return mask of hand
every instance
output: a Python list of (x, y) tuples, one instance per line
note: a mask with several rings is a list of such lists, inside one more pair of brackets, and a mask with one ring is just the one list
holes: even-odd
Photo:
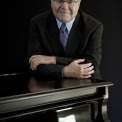
[(64, 77), (80, 78), (88, 78), (92, 76), (90, 75), (94, 73), (93, 67), (94, 69), (94, 66), (92, 66), (92, 63), (85, 63), (87, 64), (83, 63), (85, 60), (86, 59), (79, 59), (77, 60), (76, 60), (69, 64), (68, 66), (64, 67), (63, 74), (64, 72)]
[(56, 60), (54, 56), (50, 56), (40, 55), (36, 55), (32, 56), (29, 60), (30, 65), (30, 69), (35, 70), (36, 70), (37, 66), (40, 64), (56, 64)]

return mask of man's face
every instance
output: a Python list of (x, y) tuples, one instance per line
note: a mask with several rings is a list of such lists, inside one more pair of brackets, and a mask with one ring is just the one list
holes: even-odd
[(66, 23), (67, 22), (68, 22), (76, 17), (80, 4), (81, 0), (65, 0), (67, 1), (63, 0), (51, 0), (51, 5), (54, 16), (62, 22)]

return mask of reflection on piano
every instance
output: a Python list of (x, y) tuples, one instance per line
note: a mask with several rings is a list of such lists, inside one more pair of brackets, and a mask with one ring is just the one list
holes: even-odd
[(0, 120), (6, 120), (18, 118), (23, 118), (26, 116), (33, 115), (31, 114), (37, 115), (38, 113), (42, 113), (55, 112), (55, 111), (59, 112), (60, 110), (69, 108), (69, 107), (73, 108), (79, 106), (82, 108), (85, 106), (86, 109), (81, 109), (84, 111), (83, 112), (87, 113), (87, 117), (89, 118), (89, 121), (96, 121), (103, 120), (103, 121), (108, 119), (107, 115), (107, 111), (106, 102), (108, 98), (108, 87), (114, 84), (111, 83), (111, 82), (103, 80), (85, 79), (53, 79), (38, 77), (33, 76), (27, 73), (23, 73), (21, 74), (2, 76), (0, 76)]

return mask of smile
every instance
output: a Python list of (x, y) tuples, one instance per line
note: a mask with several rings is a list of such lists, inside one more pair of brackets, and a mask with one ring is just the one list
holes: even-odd
[(66, 14), (70, 14), (72, 13), (66, 12), (58, 12), (61, 13)]

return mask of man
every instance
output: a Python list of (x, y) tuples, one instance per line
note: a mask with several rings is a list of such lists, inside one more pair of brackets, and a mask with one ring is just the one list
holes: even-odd
[[(41, 14), (31, 19), (31, 29), (29, 47), (29, 57), (30, 69), (38, 75), (53, 77), (62, 78), (60, 77), (81, 78), (90, 78), (101, 79), (100, 71), (99, 70), (101, 59), (101, 43), (103, 30), (103, 26), (101, 22), (79, 10), (81, 0), (51, 0), (51, 3), (52, 11)], [(66, 30), (61, 30), (63, 24), (63, 27), (64, 25)]]

